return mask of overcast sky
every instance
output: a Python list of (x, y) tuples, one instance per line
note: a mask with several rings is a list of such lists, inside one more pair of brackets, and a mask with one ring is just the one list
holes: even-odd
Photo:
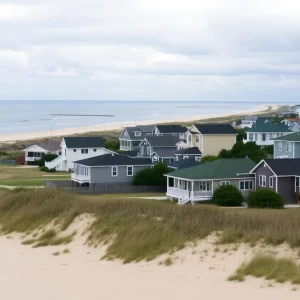
[(284, 101), (288, 102), (300, 100), (300, 0), (294, 0), (50, 0), (0, 0), (0, 99), (34, 99), (145, 100), (199, 100)]

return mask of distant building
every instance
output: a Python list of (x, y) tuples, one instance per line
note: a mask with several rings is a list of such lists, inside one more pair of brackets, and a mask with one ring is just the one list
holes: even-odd
[(273, 158), (275, 159), (290, 158), (294, 159), (296, 158), (300, 158), (300, 132), (296, 132), (290, 134), (278, 137), (274, 139), (273, 138), (274, 144), (274, 151)]
[(156, 136), (167, 136), (169, 135), (176, 136), (180, 139), (182, 140), (186, 138), (186, 136), (187, 128), (181, 125), (156, 125), (153, 130), (153, 135)]
[(300, 105), (296, 105), (292, 107), (291, 110), (291, 114), (295, 114), (299, 116), (300, 112)]
[(262, 117), (251, 115), (244, 117), (245, 118), (241, 120), (240, 128), (251, 128), (257, 124), (255, 123), (263, 123), (268, 122), (268, 118), (266, 117)]

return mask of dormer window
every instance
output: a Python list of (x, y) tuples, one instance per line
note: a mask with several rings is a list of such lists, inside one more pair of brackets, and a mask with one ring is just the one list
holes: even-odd
[(141, 136), (141, 132), (140, 131), (136, 131), (135, 134), (135, 136), (138, 136), (136, 137)]

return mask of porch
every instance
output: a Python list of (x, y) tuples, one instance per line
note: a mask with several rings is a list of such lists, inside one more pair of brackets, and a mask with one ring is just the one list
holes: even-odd
[(205, 181), (199, 181), (187, 180), (169, 177), (167, 177), (167, 197), (177, 198), (179, 200), (185, 199), (187, 203), (189, 201), (193, 202), (202, 201), (206, 201), (211, 199), (213, 195), (213, 180)]

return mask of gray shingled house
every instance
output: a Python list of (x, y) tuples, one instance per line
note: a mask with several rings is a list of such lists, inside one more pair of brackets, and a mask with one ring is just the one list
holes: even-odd
[(177, 151), (176, 151), (175, 155), (175, 159), (176, 161), (183, 160), (187, 159), (192, 158), (197, 161), (200, 161), (202, 156), (202, 154), (199, 148), (197, 147), (190, 147), (192, 148), (187, 148), (181, 149)]
[(277, 159), (282, 158), (300, 158), (300, 132), (297, 132), (283, 136), (278, 137), (274, 139), (273, 138), (274, 144), (274, 151), (273, 158)]
[(293, 204), (297, 203), (297, 197), (299, 197), (300, 187), (300, 159), (265, 159), (258, 163), (251, 171), (252, 174), (255, 174), (256, 189), (265, 188), (271, 188), (282, 196), (286, 204)]
[(125, 155), (123, 155), (112, 153), (113, 154), (108, 154), (77, 161), (74, 164), (74, 171), (72, 174), (72, 181), (80, 185), (87, 185), (103, 183), (109, 184), (114, 183), (119, 184), (132, 182), (137, 172), (145, 168), (149, 168), (153, 165), (150, 159), (140, 158), (131, 158)]
[(171, 135), (176, 136), (180, 139), (185, 139), (186, 137), (187, 128), (181, 125), (156, 125), (152, 131), (154, 136), (167, 136)]

